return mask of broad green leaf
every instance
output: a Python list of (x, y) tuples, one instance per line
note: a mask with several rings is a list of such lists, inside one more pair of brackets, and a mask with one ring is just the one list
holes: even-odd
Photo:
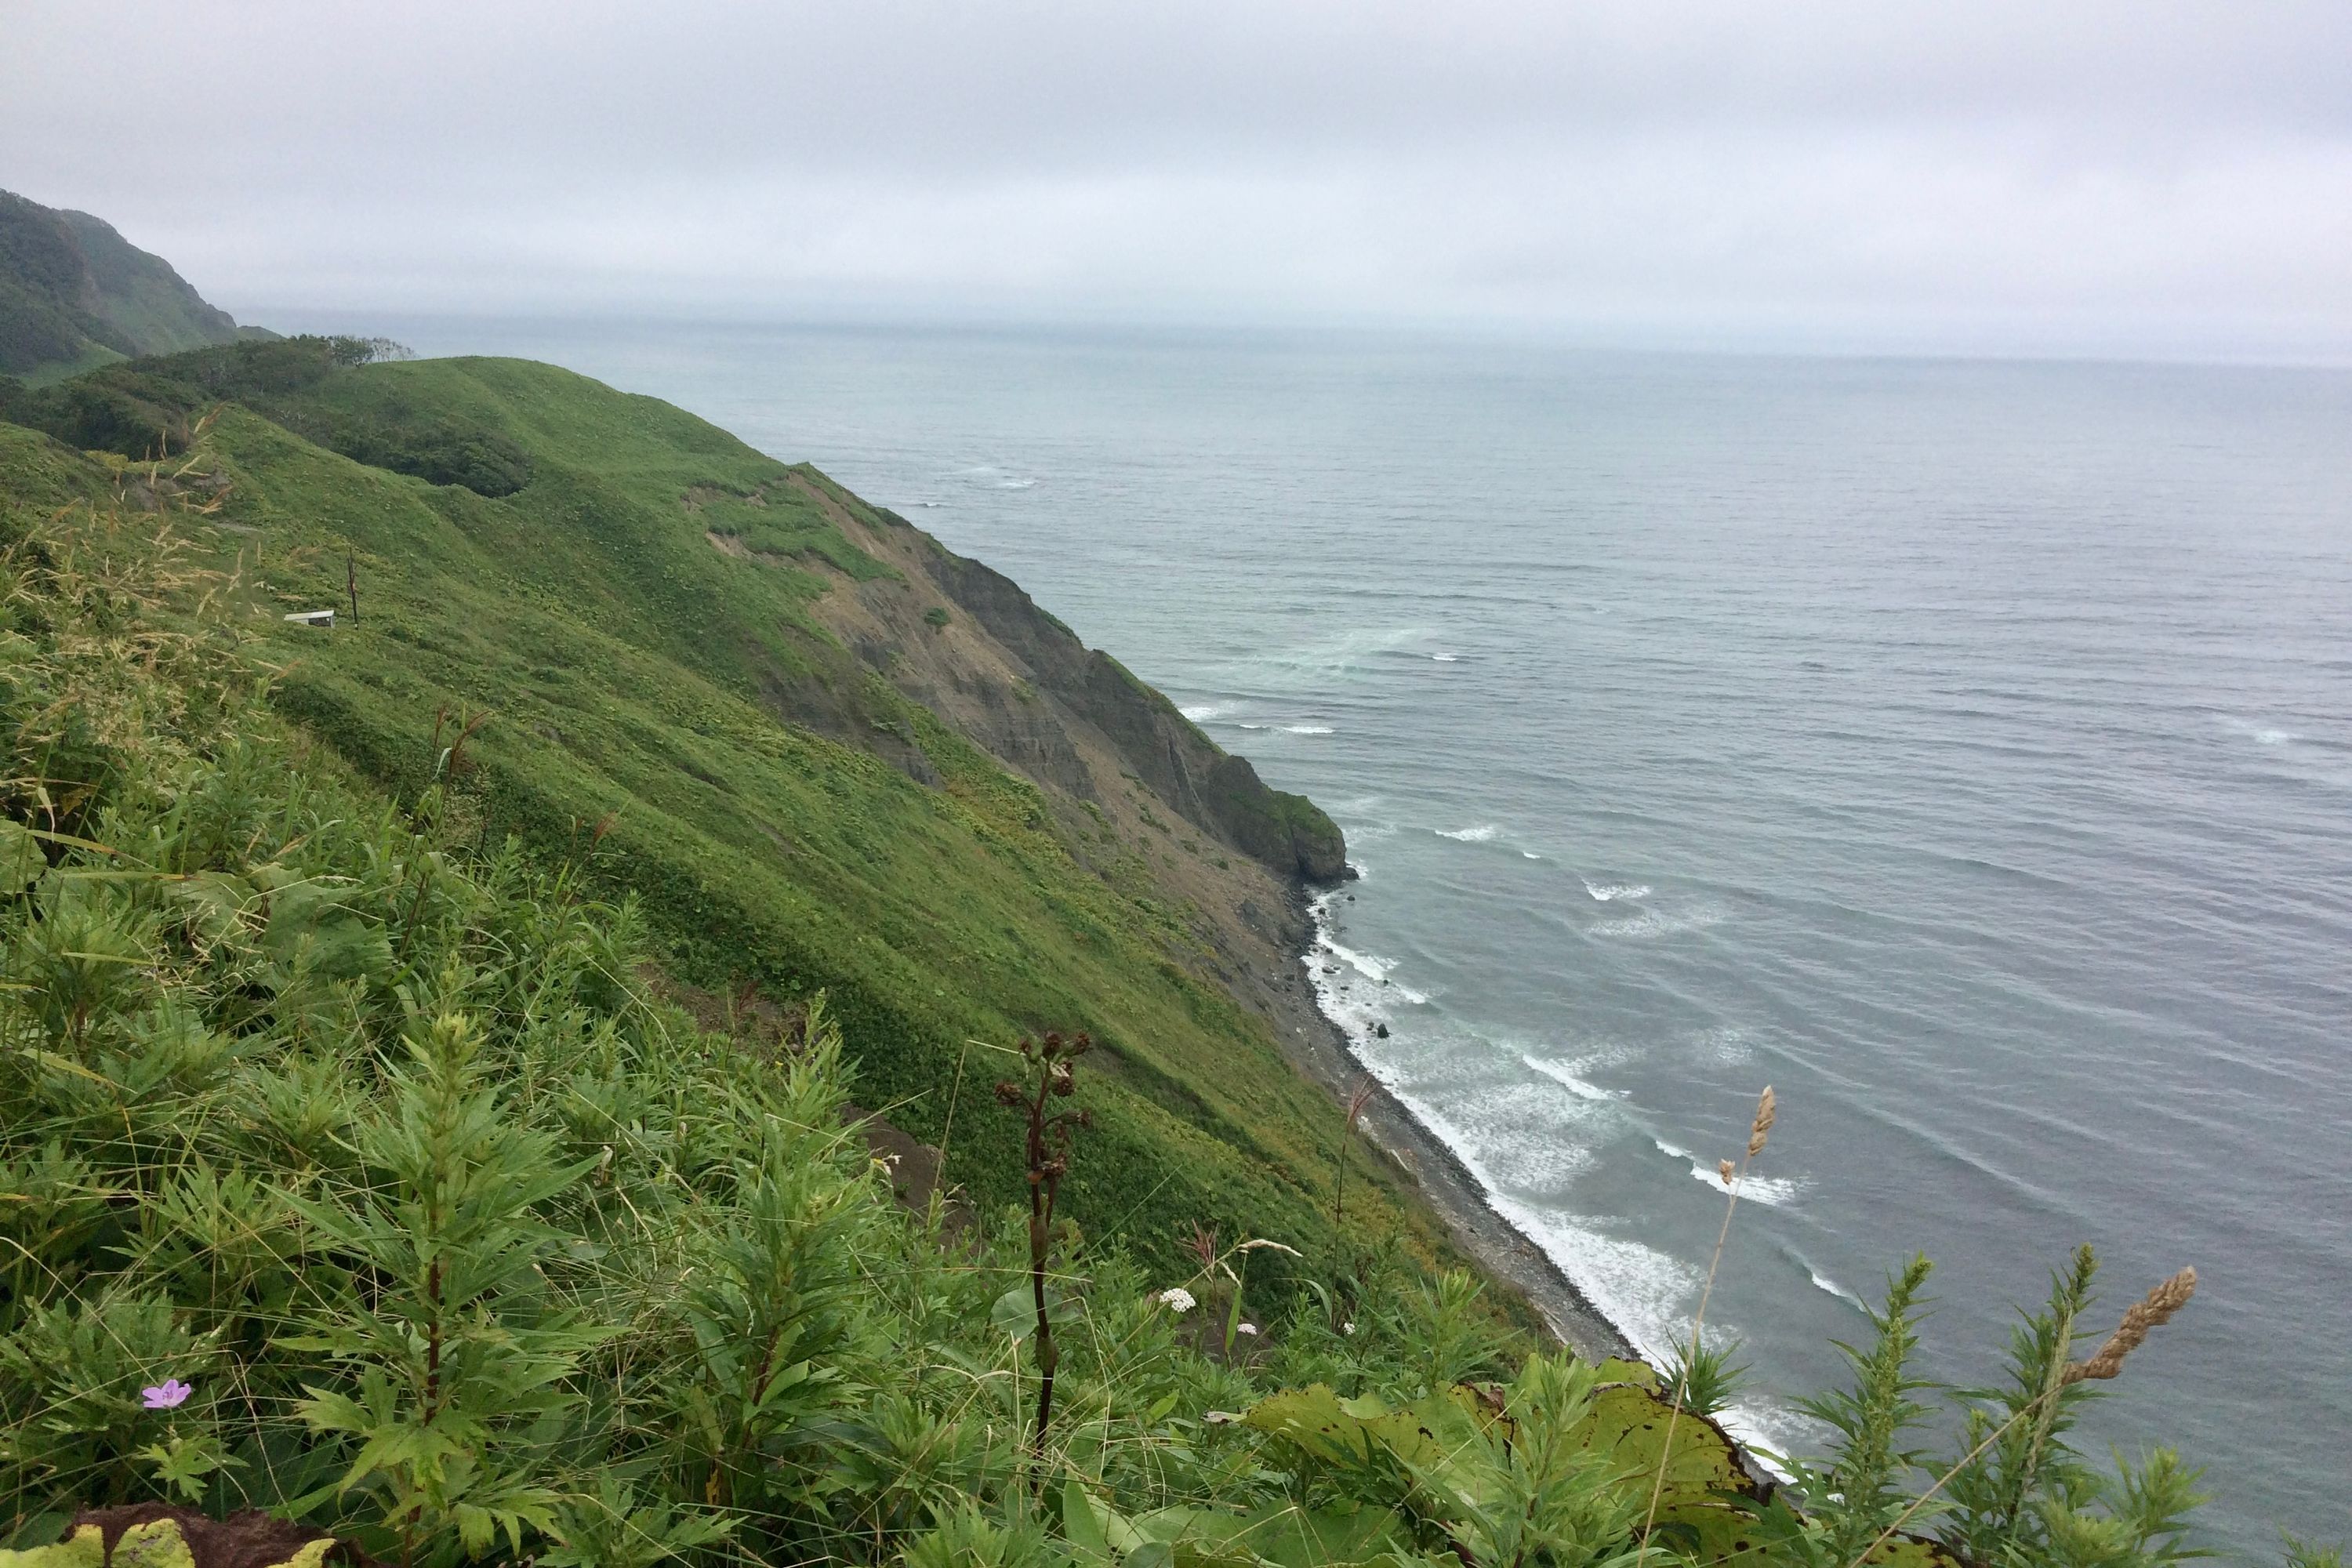
[(1731, 1442), (1712, 1419), (1685, 1411), (1675, 1416), (1667, 1401), (1650, 1391), (1630, 1384), (1599, 1389), (1583, 1438), (1586, 1447), (1607, 1457), (1615, 1468), (1629, 1475), (1655, 1476), (1667, 1449), (1668, 1433), (1672, 1429), (1672, 1455), (1666, 1465), (1664, 1500), (1674, 1505), (1711, 1503), (1723, 1492), (1752, 1496), (1756, 1487), (1738, 1466)]
[(1137, 1532), (1147, 1541), (1163, 1543), (1172, 1550), (1175, 1563), (1190, 1568), (1361, 1568), (1385, 1561), (1404, 1549), (1404, 1537), (1397, 1516), (1384, 1509), (1349, 1503), (1310, 1510), (1279, 1503), (1243, 1514), (1202, 1508), (1171, 1508), (1139, 1516), (1133, 1521)]
[(17, 823), (0, 821), (0, 897), (18, 893), (38, 878), (47, 868), (46, 860), (33, 834)]
[(1360, 1463), (1382, 1453), (1424, 1475), (1446, 1466), (1467, 1447), (1475, 1446), (1496, 1416), (1483, 1406), (1476, 1393), (1462, 1386), (1429, 1395), (1402, 1409), (1390, 1412), (1376, 1398), (1341, 1398), (1325, 1384), (1273, 1394), (1251, 1408), (1243, 1420), (1253, 1428), (1286, 1437), (1314, 1457), (1334, 1463)]
[(1644, 1362), (1612, 1357), (1599, 1363), (1595, 1369), (1599, 1382), (1604, 1384), (1615, 1383), (1632, 1383), (1654, 1389), (1658, 1386), (1658, 1373)]
[(1075, 1476), (1066, 1482), (1062, 1502), (1063, 1535), (1076, 1555), (1086, 1563), (1112, 1563), (1116, 1562), (1102, 1516), (1109, 1512), (1108, 1506), (1096, 1500)]
[(1963, 1561), (1940, 1543), (1907, 1534), (1898, 1534), (1867, 1554), (1864, 1562), (1887, 1568), (1964, 1568)]
[[(1025, 1341), (1035, 1331), (1036, 1320), (1033, 1285), (1024, 1280), (1002, 1294), (991, 1307), (991, 1324), (1017, 1342)], [(1047, 1317), (1050, 1323), (1057, 1327), (1076, 1320), (1082, 1310), (1078, 1302), (1049, 1280), (1046, 1290)]]

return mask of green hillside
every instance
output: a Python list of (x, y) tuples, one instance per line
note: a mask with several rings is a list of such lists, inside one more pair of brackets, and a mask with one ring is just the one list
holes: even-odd
[(209, 305), (162, 258), (131, 246), (107, 223), (88, 214), (49, 208), (0, 190), (0, 374), (47, 380), (121, 358), (170, 353), (235, 341), (241, 331), (229, 315)]
[[(945, 1141), (960, 1090), (983, 1100), (1000, 1045), (1048, 1027), (1091, 1031), (1105, 1084), (1096, 1146), (1066, 1199), (1078, 1224), (1117, 1229), (1147, 1256), (1169, 1261), (1194, 1222), (1253, 1227), (1304, 1248), (1321, 1247), (1339, 1117), (1276, 1050), (1269, 1027), (1213, 977), (1220, 932), (1164, 863), (1279, 904), (1278, 879), (1242, 861), (1244, 834), (1129, 779), (1121, 801), (1085, 800), (1022, 774), (885, 677), (904, 653), (861, 660), (825, 623), (824, 601), (862, 588), (969, 622), (975, 613), (848, 536), (950, 562), (936, 543), (805, 469), (777, 463), (681, 411), (543, 365), (481, 359), (349, 365), (314, 341), (239, 346), (121, 368), (22, 399), (13, 411), (80, 445), (173, 450), (173, 479), (76, 460), (20, 427), (0, 450), (0, 473), (44, 469), (51, 495), (171, 489), (219, 502), (193, 526), (222, 560), (243, 563), (242, 604), (280, 673), (272, 701), (387, 789), (413, 795), (463, 723), (488, 715), (466, 744), (467, 811), (485, 847), (511, 835), (544, 856), (586, 855), (602, 887), (642, 900), (679, 978), (726, 994), (751, 984), (777, 1003), (826, 992), (866, 1099), (926, 1142)], [(966, 1108), (948, 1175), (992, 1201), (1010, 1199), (1009, 1130)], [(1129, 711), (1108, 720), (1181, 727), (1212, 776), (1225, 759), (1123, 671)], [(1011, 705), (1066, 710), (1095, 694), (1052, 692), (1040, 654)], [(1260, 816), (1297, 813), (1337, 841), (1319, 812), (1258, 789)], [(342, 605), (332, 632), (286, 626), (281, 612)], [(981, 632), (919, 626), (922, 644)], [(351, 624), (346, 579), (356, 574), (361, 617)], [(184, 454), (208, 417), (194, 468)], [(1042, 616), (1035, 632), (1076, 643)]]

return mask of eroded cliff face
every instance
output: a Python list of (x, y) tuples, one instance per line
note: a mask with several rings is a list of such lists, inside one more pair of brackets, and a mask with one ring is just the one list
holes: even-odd
[[(889, 570), (851, 574), (799, 552), (790, 564), (824, 576), (829, 587), (809, 608), (837, 645), (816, 658), (817, 673), (776, 679), (766, 700), (780, 716), (872, 751), (929, 785), (942, 782), (919, 744), (882, 715), (869, 683), (884, 680), (1040, 788), (1075, 858), (1123, 887), (1142, 879), (1167, 905), (1188, 911), (1192, 942), (1169, 956), (1218, 981), (1291, 1042), (1321, 1028), (1296, 958), (1310, 936), (1300, 889), (1349, 876), (1341, 831), (1305, 797), (1269, 789), (1246, 760), (1223, 752), (1159, 693), (1080, 639), (1002, 573), (954, 553), (897, 515), (867, 506), (809, 468), (794, 468), (770, 502), (814, 505), (854, 547)], [(753, 570), (782, 563), (714, 531), (709, 545)]]
[(1223, 752), (1170, 702), (1106, 654), (1090, 648), (1011, 579), (979, 562), (957, 555), (895, 514), (869, 510), (813, 474), (797, 471), (791, 479), (857, 547), (892, 568), (896, 576), (856, 582), (841, 577), (814, 613), (864, 664), (1041, 786), (1105, 811), (1134, 795), (1136, 784), (1214, 843), (1248, 857), (1280, 878), (1328, 883), (1347, 876), (1344, 839), (1337, 826), (1305, 797), (1270, 789), (1246, 760)]

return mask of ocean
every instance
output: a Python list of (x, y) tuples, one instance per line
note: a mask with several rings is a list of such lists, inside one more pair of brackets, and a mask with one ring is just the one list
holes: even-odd
[(1507, 1215), (1640, 1346), (1657, 1352), (1685, 1333), (1725, 1206), (1714, 1164), (1739, 1152), (1759, 1090), (1774, 1086), (1780, 1115), (1737, 1215), (1707, 1320), (1751, 1366), (1737, 1420), (1765, 1445), (1805, 1451), (1820, 1438), (1791, 1406), (1842, 1377), (1833, 1341), (1867, 1332), (1859, 1308), (1915, 1250), (1937, 1260), (1921, 1370), (1962, 1385), (1994, 1379), (2011, 1324), (2078, 1243), (2100, 1253), (2102, 1326), (2162, 1276), (2194, 1263), (2198, 1298), (2139, 1352), (2082, 1429), (2093, 1453), (2169, 1444), (2208, 1468), (2212, 1543), (2270, 1557), (2276, 1531), (2346, 1538), (2352, 1391), (2352, 374), (2288, 369), (1641, 354), (1411, 337), (381, 321), (422, 351), (529, 353), (686, 405), (783, 458), (806, 459), (1010, 575), (1283, 787), (1309, 793), (1342, 824), (1361, 878), (1333, 897), (1311, 974), (1367, 1067), (1461, 1154)]

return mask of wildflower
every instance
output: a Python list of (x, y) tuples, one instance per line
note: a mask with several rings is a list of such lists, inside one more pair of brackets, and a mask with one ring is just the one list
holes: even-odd
[(1156, 1300), (1177, 1314), (1181, 1314), (1190, 1310), (1197, 1304), (1196, 1300), (1189, 1290), (1181, 1286), (1171, 1288), (1160, 1293)]
[(167, 1378), (163, 1384), (142, 1388), (143, 1407), (152, 1410), (165, 1410), (176, 1408), (193, 1394), (193, 1386), (178, 1380)]
[(1243, 1334), (1255, 1337), (1258, 1333), (1258, 1328), (1253, 1323), (1244, 1321), (1237, 1324), (1237, 1331)]
[(1342, 1331), (1344, 1335), (1351, 1337), (1357, 1332), (1357, 1324), (1349, 1320), (1342, 1324)]

